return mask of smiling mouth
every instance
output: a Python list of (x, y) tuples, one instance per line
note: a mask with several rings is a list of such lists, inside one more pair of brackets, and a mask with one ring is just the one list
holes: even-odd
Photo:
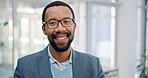
[(53, 39), (63, 39), (70, 36), (70, 33), (66, 32), (67, 33), (59, 33), (53, 34), (51, 35)]
[(63, 37), (58, 37), (55, 39), (53, 40), (58, 44), (64, 44), (68, 42), (68, 37), (66, 36), (61, 36)]
[(66, 38), (68, 36), (62, 36), (64, 37), (59, 37), (55, 39), (61, 40)]
[(53, 34), (53, 38), (56, 43), (59, 44), (63, 44), (67, 42), (68, 42), (68, 37), (70, 36), (69, 33), (56, 33), (58, 34)]

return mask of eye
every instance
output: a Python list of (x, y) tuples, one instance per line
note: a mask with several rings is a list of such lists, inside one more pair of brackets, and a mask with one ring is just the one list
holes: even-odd
[(64, 23), (62, 24), (69, 25), (71, 24), (71, 19), (66, 19), (62, 21)]
[(57, 24), (57, 21), (50, 21), (47, 23), (51, 26), (53, 26)]
[(64, 22), (65, 24), (69, 24), (71, 22), (66, 20)]

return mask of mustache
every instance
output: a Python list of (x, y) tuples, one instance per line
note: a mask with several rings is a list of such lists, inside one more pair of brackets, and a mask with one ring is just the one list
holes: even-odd
[(56, 33), (51, 35), (52, 38), (56, 38), (59, 34), (66, 34), (68, 38), (71, 34), (69, 32), (59, 33), (61, 32), (56, 32)]

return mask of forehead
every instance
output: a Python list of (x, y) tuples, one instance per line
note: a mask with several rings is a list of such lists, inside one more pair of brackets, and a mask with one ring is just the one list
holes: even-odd
[(45, 15), (45, 19), (46, 21), (52, 18), (56, 19), (60, 19), (59, 20), (64, 18), (67, 17), (72, 17), (72, 15), (71, 11), (68, 7), (64, 6), (52, 6), (54, 7), (49, 7), (46, 11)]

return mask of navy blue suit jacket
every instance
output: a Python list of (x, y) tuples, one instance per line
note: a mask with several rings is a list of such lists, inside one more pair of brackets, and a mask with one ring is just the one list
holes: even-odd
[[(14, 78), (53, 78), (52, 75), (50, 66), (50, 62), (48, 56), (48, 47), (45, 48), (45, 49), (41, 51), (31, 55), (29, 55), (19, 59), (17, 63), (17, 66), (14, 73)], [(94, 56), (87, 54), (81, 53), (74, 50), (73, 49), (72, 60), (73, 77), (74, 78), (105, 78), (103, 71), (98, 58)]]

